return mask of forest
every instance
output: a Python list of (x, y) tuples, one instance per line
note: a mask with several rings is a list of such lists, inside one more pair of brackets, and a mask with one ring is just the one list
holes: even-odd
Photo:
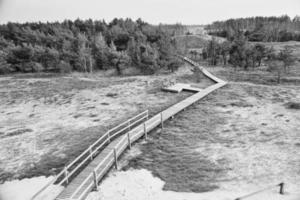
[(236, 30), (242, 30), (245, 35), (249, 41), (258, 42), (282, 42), (294, 40), (295, 41), (300, 41), (300, 16), (297, 16), (292, 19), (288, 16), (285, 15), (280, 17), (255, 17), (247, 18), (231, 19), (224, 21), (218, 21), (214, 22), (206, 27), (207, 31), (212, 35), (227, 38), (232, 41)]
[[(177, 44), (176, 36), (190, 35), (188, 27), (180, 24), (166, 25), (152, 25), (140, 19), (134, 21), (130, 19), (116, 19), (108, 23), (104, 21), (82, 20), (78, 19), (74, 21), (66, 20), (62, 22), (44, 23), (9, 23), (0, 25), (0, 74), (14, 73), (51, 72), (67, 73), (72, 71), (89, 72), (96, 70), (106, 70), (113, 69), (117, 75), (122, 75), (127, 68), (135, 68), (142, 74), (154, 74), (162, 70), (170, 72), (175, 72), (182, 63), (175, 55), (187, 53), (184, 45)], [(287, 47), (280, 52), (276, 52), (271, 48), (267, 48), (262, 42), (300, 40), (300, 17), (296, 16), (293, 20), (287, 16), (279, 17), (259, 17), (235, 19), (215, 22), (206, 26), (206, 30), (213, 36), (211, 41), (206, 41), (202, 46), (201, 57), (211, 65), (217, 65), (218, 63), (229, 64), (235, 68), (240, 68), (245, 70), (254, 69), (261, 66), (262, 62), (272, 64), (277, 69), (286, 71), (297, 59), (292, 55), (293, 49)], [(214, 36), (219, 36), (228, 38), (223, 42), (217, 41)], [(197, 56), (199, 52), (191, 50), (191, 55)]]
[(144, 74), (152, 74), (161, 69), (172, 71), (176, 70), (180, 64), (180, 60), (175, 56), (177, 53), (176, 43), (172, 39), (172, 35), (177, 34), (176, 31), (181, 31), (185, 28), (179, 24), (165, 26), (161, 25), (157, 26), (151, 25), (140, 19), (136, 21), (129, 19), (115, 19), (108, 23), (104, 21), (82, 20), (78, 19), (74, 21), (66, 20), (62, 22), (44, 23), (8, 23), (0, 26), (0, 74), (20, 72), (56, 72), (67, 73), (72, 71), (91, 72), (94, 70), (105, 70), (113, 68), (119, 76), (126, 67), (134, 67), (138, 69)]

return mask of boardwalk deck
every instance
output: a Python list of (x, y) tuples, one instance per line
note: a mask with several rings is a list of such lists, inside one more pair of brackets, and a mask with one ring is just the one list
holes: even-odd
[(176, 84), (162, 89), (165, 91), (180, 93), (181, 92), (184, 90), (194, 92), (200, 92), (201, 90), (200, 88), (196, 88), (191, 86), (190, 84), (178, 83)]
[(136, 127), (124, 134), (118, 137), (112, 141), (78, 174), (67, 186), (56, 198), (56, 200), (81, 200), (85, 198), (88, 194), (105, 175), (110, 169), (114, 164), (117, 164), (117, 159), (124, 151), (128, 147), (133, 143), (157, 127), (162, 123), (196, 102), (210, 93), (217, 89), (227, 84), (223, 81), (215, 77), (207, 71), (196, 64), (192, 61), (186, 58), (182, 58), (191, 64), (201, 69), (205, 75), (216, 82), (216, 84), (201, 90), (201, 89), (194, 88), (189, 85), (181, 85), (182, 90), (187, 89), (197, 93), (174, 105), (165, 110), (149, 119), (145, 122), (136, 126)]

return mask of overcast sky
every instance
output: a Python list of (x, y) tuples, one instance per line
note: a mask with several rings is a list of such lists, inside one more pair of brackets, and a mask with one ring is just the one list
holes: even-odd
[(104, 19), (108, 22), (115, 17), (120, 17), (124, 18), (129, 17), (135, 19), (140, 17), (144, 20), (153, 24), (164, 23), (173, 23), (180, 22), (184, 24), (206, 24), (216, 20), (241, 17), (254, 16), (278, 16), (286, 14), (292, 17), (300, 13), (300, 0), (104, 0), (15, 0), (0, 0), (0, 23), (5, 23), (9, 21), (15, 22), (38, 21), (61, 21), (65, 19), (74, 19), (79, 18), (86, 19), (90, 18), (95, 19)]

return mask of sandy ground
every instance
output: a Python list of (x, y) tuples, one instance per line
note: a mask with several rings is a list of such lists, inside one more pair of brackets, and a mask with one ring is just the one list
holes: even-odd
[[(38, 191), (54, 177), (46, 177), (48, 178), (41, 176), (43, 177), (37, 177), (28, 179), (24, 179), (20, 181), (19, 180), (15, 180), (7, 182), (1, 185), (0, 186), (0, 200), (30, 200), (33, 195)], [(63, 187), (54, 186), (47, 188), (47, 196), (41, 196), (41, 200), (52, 199), (53, 199), (62, 191)]]
[[(115, 172), (107, 179), (101, 184), (99, 188), (99, 192), (93, 192), (88, 195), (87, 200), (142, 200), (164, 200), (168, 199), (177, 200), (213, 200), (217, 199), (222, 200), (231, 200), (248, 192), (249, 191), (244, 191), (239, 193), (235, 193), (229, 190), (225, 190), (225, 189), (212, 192), (200, 193), (190, 193), (167, 191), (163, 191), (164, 182), (158, 178), (156, 178), (150, 173), (152, 172), (142, 169), (140, 170), (132, 170), (119, 172)], [(284, 196), (277, 194), (278, 191), (272, 189), (256, 196), (248, 198), (254, 200), (260, 200), (264, 199), (269, 200), (298, 200), (300, 197), (299, 195), (285, 194)]]

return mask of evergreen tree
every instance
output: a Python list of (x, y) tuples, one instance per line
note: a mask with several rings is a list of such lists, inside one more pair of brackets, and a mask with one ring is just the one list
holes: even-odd
[(93, 50), (92, 50), (96, 64), (97, 68), (100, 69), (107, 69), (109, 64), (108, 55), (109, 47), (108, 47), (104, 38), (102, 34), (100, 33), (96, 35), (94, 39)]
[(10, 64), (7, 63), (6, 59), (8, 55), (7, 53), (1, 50), (0, 51), (0, 74), (5, 74), (11, 72)]

